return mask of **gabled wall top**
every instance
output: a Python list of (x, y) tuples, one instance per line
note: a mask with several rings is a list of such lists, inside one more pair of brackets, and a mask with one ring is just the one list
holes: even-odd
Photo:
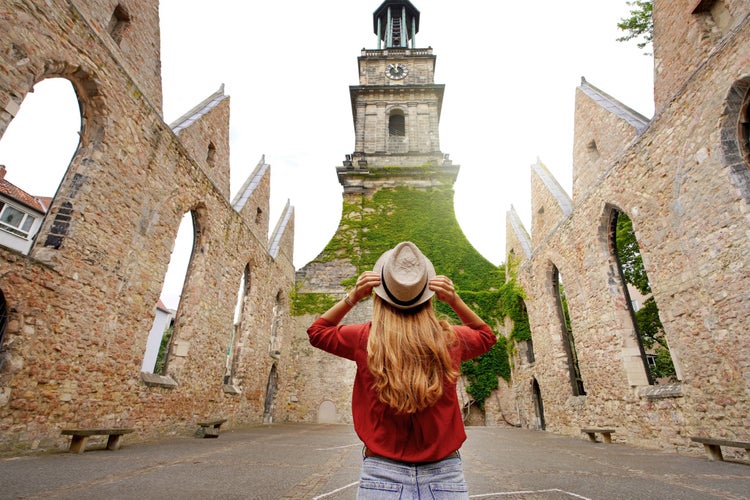
[(582, 76), (579, 89), (600, 106), (611, 113), (624, 120), (637, 130), (639, 134), (646, 130), (649, 124), (649, 119), (603, 91), (592, 85)]

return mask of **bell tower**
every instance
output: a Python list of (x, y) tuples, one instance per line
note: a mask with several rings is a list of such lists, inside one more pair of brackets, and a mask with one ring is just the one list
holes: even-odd
[(398, 183), (405, 185), (429, 185), (433, 182), (453, 184), (458, 170), (440, 150), (439, 123), (445, 85), (434, 83), (435, 59), (431, 47), (416, 48), (416, 36), (419, 30), (420, 12), (407, 0), (386, 0), (373, 12), (373, 30), (377, 38), (377, 49), (363, 49), (358, 59), (359, 85), (349, 87), (355, 135), (354, 153), (347, 155), (342, 167), (337, 167), (338, 178), (346, 193), (371, 192), (383, 185), (392, 185), (393, 179), (385, 180), (383, 174), (385, 169), (398, 177)]
[[(466, 238), (456, 218), (454, 207), (454, 185), (459, 170), (440, 149), (439, 126), (444, 87), (434, 83), (435, 58), (431, 48), (416, 48), (416, 38), (420, 24), (420, 13), (408, 0), (377, 0), (382, 4), (373, 12), (373, 30), (377, 38), (376, 49), (363, 49), (358, 59), (359, 81), (350, 91), (355, 138), (354, 150), (336, 170), (343, 189), (341, 217), (336, 231), (319, 255), (297, 271), (292, 301), (297, 330), (296, 339), (305, 339), (307, 328), (315, 318), (353, 288), (360, 273), (371, 269), (380, 255), (402, 241), (412, 241), (429, 257), (438, 273), (450, 276), (463, 293), (482, 296), (505, 282), (500, 270), (477, 252)], [(306, 345), (300, 351), (296, 368), (294, 406), (308, 422), (321, 417), (310, 414), (310, 410), (334, 404), (337, 423), (351, 422), (351, 384), (356, 368), (347, 360), (312, 350)], [(360, 301), (344, 318), (343, 323), (361, 323), (371, 320), (372, 300)]]

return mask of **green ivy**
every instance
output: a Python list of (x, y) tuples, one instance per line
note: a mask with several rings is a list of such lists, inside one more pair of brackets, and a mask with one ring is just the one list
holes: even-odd
[[(338, 230), (314, 262), (329, 262), (340, 259), (349, 260), (356, 268), (354, 275), (340, 282), (343, 288), (352, 289), (360, 272), (372, 269), (378, 257), (401, 241), (412, 241), (430, 258), (438, 274), (450, 276), (463, 300), (496, 331), (507, 315), (515, 324), (511, 337), (516, 340), (531, 338), (522, 300), (523, 294), (515, 279), (506, 281), (505, 265), (495, 266), (478, 253), (465, 237), (456, 219), (453, 206), (453, 188), (442, 186), (420, 189), (401, 186), (380, 189), (371, 196), (353, 196), (344, 200), (341, 220)], [(482, 408), (485, 400), (497, 386), (498, 376), (510, 381), (510, 368), (505, 337), (500, 335), (497, 344), (487, 353), (462, 365), (462, 370), (468, 381), (467, 391)], [(295, 293), (292, 298), (292, 313), (296, 315), (319, 313), (327, 309), (340, 298), (329, 294)], [(436, 300), (435, 307), (438, 314), (458, 320), (450, 307)]]
[(327, 310), (335, 304), (341, 298), (325, 293), (300, 293), (293, 289), (291, 299), (291, 315), (297, 316), (320, 313)]

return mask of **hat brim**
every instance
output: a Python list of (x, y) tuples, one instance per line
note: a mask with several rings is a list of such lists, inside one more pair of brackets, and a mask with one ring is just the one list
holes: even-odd
[[(378, 286), (373, 288), (373, 291), (382, 299), (394, 307), (405, 310), (411, 309), (422, 304), (431, 298), (435, 292), (429, 289), (429, 281), (437, 275), (433, 265), (429, 259), (423, 255), (426, 267), (428, 284), (420, 296), (412, 303), (407, 306), (401, 305), (393, 301), (386, 291), (383, 282)], [(382, 276), (382, 270), (385, 263), (396, 249), (394, 248), (382, 254), (373, 267), (373, 271)]]

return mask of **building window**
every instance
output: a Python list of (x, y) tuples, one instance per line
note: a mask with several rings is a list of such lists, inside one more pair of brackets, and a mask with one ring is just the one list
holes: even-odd
[(15, 234), (24, 238), (29, 238), (30, 231), (36, 218), (7, 204), (0, 202), (0, 228), (8, 232)]
[(741, 145), (741, 151), (746, 163), (750, 166), (750, 88), (745, 93), (742, 105), (739, 123), (739, 141)]
[(389, 136), (404, 137), (405, 135), (405, 118), (403, 114), (398, 113), (390, 114), (389, 121)]
[(130, 16), (127, 10), (122, 5), (118, 4), (115, 9), (111, 17), (108, 28), (108, 31), (113, 40), (119, 45), (120, 45), (124, 34), (127, 30), (130, 23)]

